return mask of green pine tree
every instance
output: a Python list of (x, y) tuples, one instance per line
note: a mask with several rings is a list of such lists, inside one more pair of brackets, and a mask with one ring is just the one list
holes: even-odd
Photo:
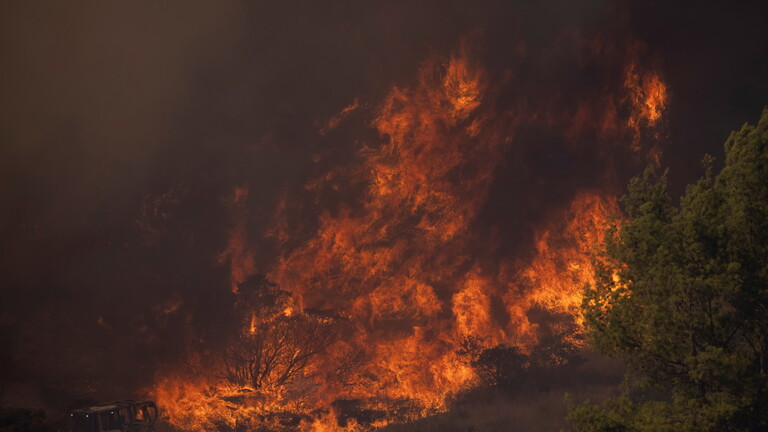
[(586, 288), (583, 306), (591, 345), (595, 350), (624, 360), (628, 367), (625, 396), (598, 406), (587, 403), (570, 409), (569, 420), (580, 431), (768, 431), (768, 108), (756, 127), (747, 125), (730, 136), (725, 145), (725, 167), (713, 176), (712, 157), (705, 158), (706, 176), (688, 188), (678, 207), (667, 194), (667, 174), (657, 175), (652, 169), (630, 182), (628, 194), (621, 200), (628, 218), (613, 225), (598, 263), (595, 285)]

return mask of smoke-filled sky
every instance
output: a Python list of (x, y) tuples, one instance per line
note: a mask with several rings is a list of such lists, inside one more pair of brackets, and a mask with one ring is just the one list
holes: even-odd
[[(275, 274), (275, 261), (311, 239), (323, 209), (335, 214), (338, 203), (355, 203), (357, 182), (335, 191), (329, 176), (338, 166), (348, 178), (364, 149), (382, 140), (382, 106), (393, 88), (417, 88), (428, 64), (462, 54), (465, 45), (484, 72), (491, 107), (507, 113), (512, 105), (536, 118), (537, 125), (506, 133), (499, 118), (488, 120), (503, 132), (488, 141), (514, 135), (516, 142), (500, 152), (470, 228), (473, 239), (496, 238), (482, 258), (516, 256), (532, 246), (535, 230), (583, 189), (599, 188), (620, 194), (624, 184), (648, 162), (645, 156), (590, 141), (590, 134), (576, 131), (570, 145), (541, 125), (558, 124), (558, 114), (585, 101), (599, 101), (612, 87), (610, 72), (624, 70), (627, 45), (644, 67), (655, 69), (666, 85), (666, 107), (652, 143), (662, 149), (661, 166), (669, 166), (675, 192), (700, 174), (699, 162), (706, 152), (719, 156), (728, 133), (747, 121), (754, 122), (768, 101), (768, 7), (765, 2), (572, 1), (510, 2), (464, 1), (315, 2), (6, 2), (0, 5), (0, 341), (0, 405), (59, 407), (81, 397), (122, 398), (150, 384), (159, 366), (175, 363), (199, 340), (214, 340), (227, 319), (233, 275), (232, 253), (247, 254), (254, 272)], [(582, 58), (575, 46), (603, 41), (593, 58)], [(323, 191), (308, 186), (319, 178), (326, 182)], [(242, 245), (233, 244), (233, 231), (240, 231)], [(248, 191), (246, 204), (237, 198)]]

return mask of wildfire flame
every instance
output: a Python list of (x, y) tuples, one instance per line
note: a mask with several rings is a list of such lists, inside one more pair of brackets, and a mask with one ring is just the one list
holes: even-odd
[[(516, 144), (517, 129), (534, 122), (553, 122), (571, 141), (587, 134), (598, 139), (627, 137), (632, 150), (639, 151), (643, 129), (657, 126), (666, 104), (666, 87), (656, 71), (644, 69), (638, 61), (636, 45), (631, 45), (618, 93), (581, 103), (573, 111), (544, 112), (553, 107), (499, 110), (495, 81), (472, 54), (471, 43), (465, 41), (449, 58), (432, 57), (423, 63), (414, 87), (394, 87), (372, 113), (372, 126), (381, 139), (360, 147), (355, 164), (327, 172), (307, 183), (307, 191), (319, 194), (344, 188), (361, 192), (353, 200), (344, 200), (324, 209), (316, 222), (316, 229), (300, 246), (285, 249), (265, 273), (292, 300), (286, 304), (270, 300), (269, 309), (247, 313), (241, 329), (243, 341), (273, 337), (279, 347), (259, 346), (258, 355), (285, 355), (288, 363), (302, 357), (300, 346), (284, 352), (292, 336), (279, 333), (281, 326), (292, 326), (302, 320), (302, 340), (312, 340), (338, 322), (342, 329), (328, 334), (322, 349), (308, 357), (301, 374), (279, 384), (259, 386), (222, 379), (224, 364), (196, 364), (195, 355), (190, 355), (192, 366), (159, 379), (152, 392), (166, 411), (168, 423), (184, 430), (213, 430), (247, 424), (274, 424), (315, 431), (356, 430), (422, 416), (445, 408), (446, 397), (477, 383), (478, 377), (470, 364), (457, 353), (466, 338), (475, 338), (487, 347), (508, 343), (527, 350), (539, 343), (542, 323), (531, 312), (537, 310), (562, 317), (549, 327), (573, 344), (581, 344), (579, 306), (584, 285), (592, 281), (592, 251), (601, 244), (608, 219), (619, 213), (616, 197), (609, 190), (591, 189), (580, 192), (535, 230), (532, 248), (526, 257), (504, 257), (492, 266), (478, 249), (475, 232), (505, 151)], [(231, 199), (232, 227), (229, 243), (219, 262), (230, 264), (232, 291), (244, 299), (242, 284), (257, 272), (245, 230), (247, 188), (236, 188)], [(354, 111), (366, 106), (357, 100), (322, 125), (319, 133), (327, 138)], [(341, 401), (353, 401), (370, 413), (368, 427), (354, 419), (340, 420)], [(279, 219), (270, 233), (284, 244), (291, 228)], [(278, 414), (289, 411), (305, 413), (292, 419)], [(277, 216), (286, 210), (285, 198), (278, 204)]]

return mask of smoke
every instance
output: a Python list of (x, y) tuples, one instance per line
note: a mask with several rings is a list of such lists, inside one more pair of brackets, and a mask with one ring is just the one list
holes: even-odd
[(180, 347), (169, 334), (149, 346), (141, 333), (146, 320), (165, 320), (159, 306), (185, 289), (183, 279), (203, 286), (212, 272), (207, 270), (188, 279), (186, 267), (199, 258), (199, 266), (210, 267), (209, 252), (189, 253), (171, 253), (142, 247), (136, 225), (145, 197), (167, 189), (166, 180), (182, 185), (186, 182), (173, 173), (170, 179), (162, 179), (168, 163), (164, 154), (178, 137), (179, 118), (201, 63), (221, 44), (229, 44), (233, 36), (230, 25), (238, 22), (237, 10), (189, 3), (182, 11), (172, 5), (137, 4), (125, 7), (97, 2), (57, 5), (36, 2), (3, 6), (1, 47), (5, 64), (1, 86), (4, 97), (0, 109), (0, 176), (2, 248), (0, 318), (3, 345), (2, 398), (4, 404), (24, 404), (16, 385), (33, 387), (45, 406), (67, 403), (74, 397), (123, 397), (134, 383), (153, 373), (153, 364), (166, 356), (176, 356)]
[[(392, 140), (397, 127), (385, 124), (383, 114), (407, 113), (397, 100), (393, 87), (417, 93), (455, 60), (455, 82), (478, 82), (477, 95), (483, 103), (456, 118), (478, 120), (484, 152), (463, 176), (478, 187), (462, 189), (451, 172), (444, 179), (458, 191), (437, 220), (436, 228), (448, 228), (449, 206), (470, 203), (461, 246), (450, 250), (432, 244), (431, 270), (454, 258), (455, 274), (497, 275), (545, 253), (542, 235), (557, 228), (582, 190), (618, 195), (630, 174), (654, 157), (653, 144), (663, 144), (663, 164), (672, 166), (679, 183), (697, 173), (694, 164), (706, 150), (717, 155), (725, 133), (757, 115), (768, 97), (765, 31), (759, 22), (766, 5), (745, 2), (723, 11), (707, 4), (691, 8), (666, 4), (550, 1), (531, 6), (506, 2), (340, 2), (321, 6), (309, 1), (289, 4), (173, 4), (84, 2), (76, 5), (5, 4), (0, 12), (0, 50), (5, 61), (0, 86), (0, 233), (2, 237), (0, 271), (0, 404), (63, 408), (81, 398), (121, 398), (151, 384), (159, 366), (182, 362), (191, 351), (215, 349), (229, 323), (234, 287), (249, 273), (274, 271), (278, 259), (305, 250), (323, 224), (337, 223), (348, 205), (350, 221), (360, 220), (359, 207), (368, 173), (354, 170), (380, 167), (360, 151)], [(612, 126), (632, 114), (632, 101), (610, 93), (627, 87), (627, 63), (638, 64), (637, 87), (653, 82), (644, 73), (656, 70), (669, 91), (668, 106), (655, 135)], [(496, 292), (486, 299), (494, 328), (510, 328), (509, 301)], [(456, 287), (435, 287), (438, 302), (463, 304)], [(303, 296), (314, 307), (329, 307), (326, 291)], [(414, 284), (409, 303), (426, 292)], [(488, 281), (466, 281), (463, 292)], [(738, 32), (721, 23), (740, 22)], [(398, 333), (395, 324), (378, 328)], [(378, 310), (395, 299), (383, 298)]]

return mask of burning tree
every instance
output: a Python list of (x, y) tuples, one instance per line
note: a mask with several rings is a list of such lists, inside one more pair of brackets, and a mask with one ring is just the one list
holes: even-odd
[(256, 275), (237, 285), (232, 312), (231, 326), (216, 354), (194, 356), (185, 370), (164, 376), (154, 396), (164, 401), (168, 422), (177, 427), (198, 430), (257, 430), (272, 431), (295, 430), (301, 422), (312, 422), (311, 411), (317, 407), (322, 396), (321, 391), (330, 382), (343, 386), (357, 369), (353, 363), (360, 357), (342, 341), (349, 329), (347, 318), (330, 312), (298, 308), (290, 294), (260, 275)]
[(290, 387), (295, 391), (299, 388), (305, 393), (313, 388), (312, 379), (321, 373), (317, 361), (320, 355), (325, 353), (341, 338), (344, 319), (338, 315), (311, 310), (297, 311), (290, 293), (282, 290), (261, 276), (254, 276), (239, 285), (237, 310), (241, 318), (241, 325), (224, 350), (223, 359), (226, 380), (236, 386), (253, 391), (278, 394)]
[(314, 358), (328, 349), (338, 338), (335, 319), (303, 313), (289, 316), (282, 315), (254, 324), (244, 333), (235, 338), (225, 352), (224, 357), (227, 379), (234, 384), (255, 389), (278, 388), (312, 376), (317, 372), (311, 366)]

